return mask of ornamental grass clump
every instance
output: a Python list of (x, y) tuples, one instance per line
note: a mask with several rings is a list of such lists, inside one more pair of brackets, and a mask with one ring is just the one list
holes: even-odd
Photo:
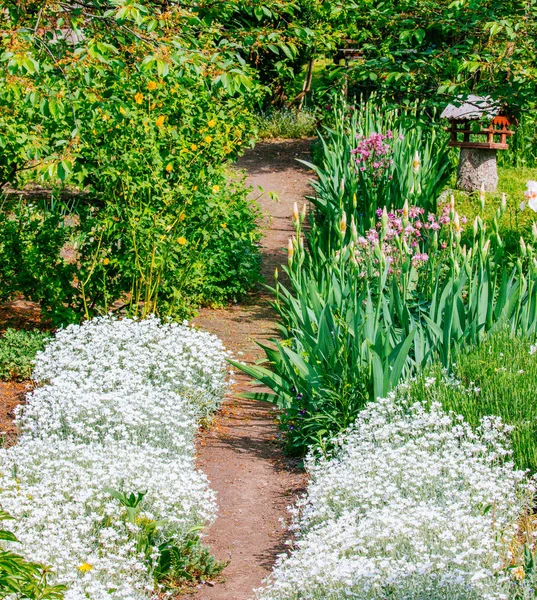
[(517, 546), (518, 518), (526, 512), (533, 489), (524, 478), (524, 474), (513, 469), (506, 437), (506, 428), (498, 418), (485, 418), (475, 433), (463, 420), (443, 411), (439, 404), (426, 405), (406, 398), (404, 390), (371, 404), (362, 411), (351, 428), (336, 440), (336, 448), (330, 456), (310, 455), (306, 462), (310, 480), (307, 493), (294, 510), (294, 530), (296, 534), (290, 553), (281, 557), (264, 590), (258, 590), (259, 600), (335, 600), (353, 598), (364, 600), (432, 600), (507, 599), (516, 590), (525, 592), (512, 574), (521, 571), (510, 545)]
[[(216, 503), (205, 476), (194, 468), (194, 434), (199, 423), (218, 407), (227, 390), (226, 353), (219, 338), (176, 323), (164, 324), (154, 317), (141, 321), (105, 317), (61, 330), (37, 358), (33, 377), (39, 385), (27, 398), (27, 404), (18, 411), (22, 433), (17, 445), (0, 451), (0, 506), (15, 518), (8, 525), (19, 541), (17, 551), (33, 560), (53, 567), (58, 581), (67, 585), (66, 600), (140, 599), (153, 597), (155, 591), (178, 586), (190, 577), (187, 565), (170, 557), (185, 555), (184, 548), (194, 549), (209, 564), (211, 557), (199, 549), (196, 532), (216, 517)], [(224, 565), (212, 562), (213, 577)]]

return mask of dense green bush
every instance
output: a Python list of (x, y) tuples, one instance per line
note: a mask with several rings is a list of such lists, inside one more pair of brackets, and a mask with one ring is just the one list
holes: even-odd
[[(43, 311), (59, 324), (125, 307), (133, 314), (156, 312), (181, 317), (192, 305), (231, 302), (247, 292), (259, 279), (257, 206), (249, 200), (243, 181), (229, 172), (228, 165), (251, 142), (254, 124), (248, 108), (254, 94), (240, 94), (207, 77), (194, 64), (186, 68), (177, 60), (164, 68), (143, 60), (145, 48), (119, 45), (119, 49), (80, 47), (76, 59), (69, 63), (67, 79), (48, 69), (28, 71), (21, 65), (8, 63), (4, 76), (7, 83), (0, 93), (0, 108), (13, 116), (2, 124), (3, 141), (15, 136), (17, 120), (23, 120), (36, 137), (25, 138), (25, 148), (34, 148), (35, 154), (26, 166), (18, 150), (9, 159), (17, 167), (10, 183), (20, 186), (39, 177), (52, 188), (52, 201), (6, 200), (1, 211), (0, 274), (4, 298), (22, 294), (41, 303)], [(77, 188), (67, 198), (60, 189), (68, 185)], [(76, 95), (68, 94), (75, 87)]]
[(36, 330), (32, 331), (17, 330), (9, 328), (0, 337), (0, 379), (5, 380), (13, 379), (18, 381), (30, 379), (34, 361), (37, 352), (42, 350), (50, 335)]

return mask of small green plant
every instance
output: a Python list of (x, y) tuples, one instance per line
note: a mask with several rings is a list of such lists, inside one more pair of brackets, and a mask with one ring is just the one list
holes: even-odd
[(297, 110), (282, 108), (282, 109), (266, 111), (257, 116), (257, 121), (258, 137), (261, 139), (296, 139), (300, 138), (311, 137), (316, 134), (317, 120), (315, 113), (307, 109)]
[[(61, 600), (64, 596), (65, 585), (51, 585), (47, 579), (52, 573), (50, 568), (29, 561), (20, 555), (2, 547), (2, 542), (18, 542), (16, 536), (10, 531), (0, 528), (0, 598), (8, 596), (16, 600)], [(0, 521), (12, 520), (12, 516), (0, 509)]]
[[(189, 588), (197, 582), (210, 580), (219, 576), (228, 563), (216, 560), (211, 554), (209, 549), (201, 543), (199, 533), (201, 526), (193, 527), (179, 542), (176, 536), (161, 542), (167, 521), (147, 519), (142, 513), (144, 498), (147, 492), (134, 492), (128, 493), (105, 487), (105, 491), (118, 501), (125, 509), (125, 519), (130, 525), (135, 527), (132, 531), (136, 538), (136, 551), (144, 556), (148, 567), (158, 584), (169, 590), (184, 590)], [(158, 549), (158, 558), (155, 563), (154, 557), (155, 549)]]
[(50, 335), (36, 330), (31, 331), (19, 330), (8, 328), (0, 338), (0, 379), (22, 381), (30, 378), (35, 357), (37, 352), (43, 349), (46, 342)]

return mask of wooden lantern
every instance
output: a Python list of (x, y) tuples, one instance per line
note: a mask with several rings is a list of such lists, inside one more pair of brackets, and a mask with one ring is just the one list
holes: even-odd
[[(448, 105), (440, 116), (450, 122), (450, 137), (449, 146), (461, 148), (460, 154), (457, 184), (458, 188), (467, 191), (474, 191), (483, 188), (488, 191), (496, 191), (498, 181), (496, 151), (509, 149), (507, 141), (514, 132), (510, 129), (511, 121), (504, 111), (502, 106), (489, 96), (482, 97), (471, 95), (464, 99), (459, 99), (460, 103)], [(487, 124), (478, 129), (472, 129), (471, 122), (479, 121)]]

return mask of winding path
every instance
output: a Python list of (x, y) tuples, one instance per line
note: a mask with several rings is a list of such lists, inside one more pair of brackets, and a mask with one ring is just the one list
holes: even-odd
[[(285, 531), (280, 520), (287, 517), (286, 509), (305, 485), (304, 475), (283, 455), (278, 439), (278, 430), (272, 406), (238, 398), (237, 394), (253, 387), (248, 378), (240, 374), (234, 387), (234, 394), (225, 402), (215, 425), (199, 439), (197, 451), (198, 467), (208, 475), (211, 486), (218, 493), (219, 517), (210, 529), (206, 540), (216, 558), (231, 561), (224, 573), (225, 582), (201, 586), (197, 594), (189, 597), (196, 600), (248, 600), (270, 571), (277, 555), (284, 550)], [(262, 244), (262, 273), (271, 283), (275, 267), (286, 261), (285, 246), (293, 232), (291, 220), (292, 206), (295, 201), (300, 202), (308, 190), (309, 171), (295, 160), (308, 157), (310, 141), (306, 140), (260, 143), (242, 158), (238, 166), (245, 169), (255, 197), (259, 195), (259, 185), (267, 192), (277, 192), (280, 202), (273, 201), (265, 193), (257, 200), (266, 215), (265, 234)], [(251, 301), (222, 310), (203, 309), (195, 320), (195, 324), (218, 335), (239, 359), (251, 363), (264, 355), (255, 342), (275, 336), (275, 316), (268, 303), (269, 298), (263, 293)]]

